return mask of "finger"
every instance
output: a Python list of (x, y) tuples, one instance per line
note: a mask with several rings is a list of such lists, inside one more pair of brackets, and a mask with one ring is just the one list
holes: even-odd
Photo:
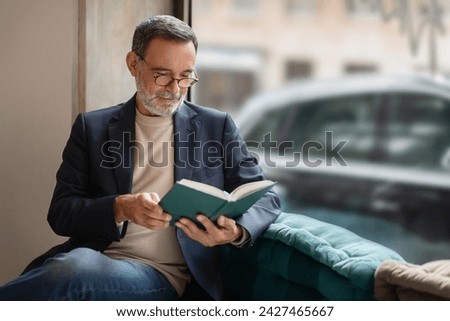
[(197, 221), (199, 221), (205, 228), (208, 232), (212, 232), (218, 228), (216, 226), (207, 216), (200, 214), (196, 216)]
[(175, 224), (175, 226), (182, 230), (188, 237), (197, 241), (204, 245), (205, 245), (203, 241), (203, 240), (200, 239), (200, 232), (195, 233), (195, 227), (191, 225), (196, 225), (194, 224), (188, 220), (184, 219), (179, 219)]
[(171, 215), (165, 212), (158, 213), (152, 212), (145, 214), (145, 227), (149, 228), (154, 230), (167, 228), (170, 224), (171, 219)]
[(153, 193), (143, 193), (142, 195), (143, 205), (145, 209), (144, 214), (149, 218), (155, 219), (156, 220), (160, 220), (164, 222), (169, 222), (172, 218), (170, 214), (166, 212), (163, 211), (162, 207), (158, 204), (159, 200), (159, 196), (157, 193), (151, 192)]
[(140, 196), (140, 201), (142, 202), (143, 206), (149, 209), (153, 209), (154, 208), (158, 205), (158, 201), (155, 200), (158, 199), (158, 194), (154, 193), (142, 193)]
[(190, 234), (194, 234), (198, 233), (203, 232), (194, 222), (189, 219), (185, 218), (180, 218), (178, 221), (178, 223), (184, 227)]
[(172, 216), (169, 214), (165, 212), (157, 213), (152, 212), (150, 213), (146, 213), (146, 218), (145, 218), (147, 226), (148, 225), (152, 225), (156, 227), (167, 227), (170, 223)]
[(144, 227), (145, 227), (152, 230), (160, 230), (169, 227), (170, 223), (168, 222), (163, 221), (159, 220), (147, 220), (144, 225)]
[(233, 219), (225, 217), (223, 215), (218, 218), (217, 223), (219, 226), (228, 230), (234, 230), (236, 226), (236, 222)]
[[(159, 205), (155, 204), (154, 206), (146, 206), (142, 207), (142, 210), (136, 213), (134, 218), (134, 222), (145, 227), (153, 230), (167, 228), (169, 225), (172, 218), (170, 214), (163, 211)], [(148, 201), (153, 202), (152, 199)]]
[(233, 234), (233, 228), (228, 229), (217, 225), (207, 217), (203, 215), (198, 215), (197, 218), (201, 224), (205, 227), (206, 231), (206, 235), (207, 241), (210, 246), (227, 243), (229, 236)]
[(157, 220), (161, 220), (162, 221), (167, 222), (171, 221), (172, 217), (169, 213), (163, 211), (163, 209), (158, 205), (153, 208), (153, 209), (146, 211), (146, 215), (148, 218), (152, 218)]
[(190, 229), (185, 223), (183, 220), (184, 219), (181, 219), (175, 222), (175, 226), (182, 230), (188, 237), (192, 238), (192, 233)]
[(210, 247), (216, 244), (211, 240), (209, 235), (207, 231), (199, 228), (194, 222), (190, 220), (185, 218), (182, 218), (176, 222), (175, 225), (183, 231), (186, 235), (192, 239), (197, 241), (203, 245), (207, 247)]
[(170, 215), (166, 213), (163, 213), (164, 216), (153, 213), (155, 212), (150, 212), (147, 210), (142, 211), (144, 212), (137, 213), (132, 221), (137, 224), (145, 227), (151, 229), (159, 229), (168, 227), (170, 223)]
[(165, 228), (169, 226), (169, 222), (161, 221), (163, 220), (158, 220), (151, 218), (149, 218), (144, 215), (143, 216), (139, 216), (135, 218), (132, 222), (136, 224), (152, 230), (157, 230)]
[(219, 227), (222, 234), (222, 242), (227, 243), (233, 242), (234, 241), (242, 237), (243, 233), (243, 228), (239, 225), (238, 225), (234, 219), (228, 218), (224, 216), (220, 216), (217, 221)]
[(149, 195), (151, 199), (152, 200), (157, 203), (160, 201), (160, 197), (159, 197), (158, 193), (154, 192), (150, 192), (152, 193), (149, 193)]
[(152, 211), (155, 209), (158, 204), (157, 202), (153, 200), (151, 194), (149, 193), (142, 193), (138, 195), (137, 196), (137, 200), (141, 206), (145, 209)]

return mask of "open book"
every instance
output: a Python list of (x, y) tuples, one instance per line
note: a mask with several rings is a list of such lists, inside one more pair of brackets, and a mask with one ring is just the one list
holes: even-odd
[(168, 193), (163, 197), (159, 203), (164, 210), (172, 215), (172, 226), (180, 217), (186, 217), (194, 221), (197, 214), (201, 213), (207, 216), (214, 222), (221, 214), (233, 218), (243, 214), (271, 188), (275, 185), (275, 182), (269, 180), (257, 181), (244, 184), (238, 187), (233, 192), (228, 193), (210, 185), (186, 179), (182, 179), (176, 183)]

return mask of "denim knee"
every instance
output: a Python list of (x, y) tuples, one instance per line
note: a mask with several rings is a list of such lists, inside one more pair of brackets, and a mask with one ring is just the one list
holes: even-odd
[(61, 282), (70, 282), (75, 280), (80, 277), (87, 276), (87, 275), (91, 277), (105, 272), (103, 266), (98, 262), (101, 258), (102, 254), (100, 252), (87, 248), (77, 248), (67, 253), (59, 254), (45, 261), (42, 267), (48, 276), (53, 279), (56, 278)]

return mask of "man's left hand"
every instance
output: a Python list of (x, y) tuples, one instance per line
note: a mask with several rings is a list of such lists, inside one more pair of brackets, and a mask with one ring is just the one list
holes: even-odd
[(196, 218), (205, 228), (205, 230), (201, 229), (192, 221), (186, 218), (181, 218), (174, 224), (179, 228), (189, 237), (207, 247), (212, 247), (217, 245), (228, 244), (242, 237), (243, 233), (243, 228), (232, 219), (222, 216), (219, 217), (216, 224), (210, 220), (207, 216), (199, 214)]

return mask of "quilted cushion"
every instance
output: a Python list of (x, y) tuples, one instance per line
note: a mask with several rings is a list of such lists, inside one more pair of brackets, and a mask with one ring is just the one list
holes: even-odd
[(398, 254), (378, 244), (360, 237), (346, 229), (299, 214), (282, 213), (279, 218), (275, 221), (253, 246), (244, 251), (229, 247), (225, 248), (225, 263), (223, 267), (227, 289), (231, 294), (232, 298), (248, 300), (373, 300), (373, 286), (375, 269), (385, 260), (403, 260)]
[(375, 275), (375, 297), (380, 300), (450, 300), (450, 260), (439, 260), (420, 265), (394, 261), (387, 261), (382, 263), (378, 268)]

